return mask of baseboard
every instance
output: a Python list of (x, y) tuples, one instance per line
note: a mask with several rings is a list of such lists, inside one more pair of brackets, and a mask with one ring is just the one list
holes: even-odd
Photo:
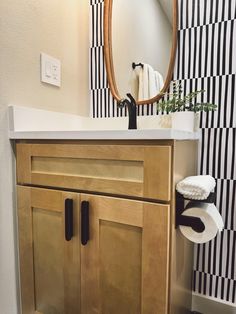
[(192, 304), (192, 309), (199, 312), (203, 314), (236, 314), (236, 304), (231, 303), (222, 301), (222, 302), (217, 299), (212, 297), (208, 297), (195, 293), (193, 293)]

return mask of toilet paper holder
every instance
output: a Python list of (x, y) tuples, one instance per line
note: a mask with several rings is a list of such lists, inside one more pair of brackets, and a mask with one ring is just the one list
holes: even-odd
[(207, 199), (201, 200), (194, 200), (187, 198), (186, 199), (183, 195), (176, 191), (176, 228), (180, 225), (187, 226), (191, 227), (193, 230), (199, 233), (203, 232), (205, 230), (205, 226), (201, 219), (198, 217), (188, 216), (183, 214), (185, 210), (185, 201), (198, 202), (211, 203), (215, 203), (216, 196), (215, 192), (210, 193)]

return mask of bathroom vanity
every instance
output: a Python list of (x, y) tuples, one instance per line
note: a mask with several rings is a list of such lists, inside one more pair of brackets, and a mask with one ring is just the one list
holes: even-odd
[[(17, 184), (17, 200), (22, 313), (105, 314), (142, 314), (188, 314), (191, 309), (192, 244), (181, 235), (175, 225), (175, 185), (180, 179), (196, 173), (197, 142), (194, 134), (167, 130), (97, 131), (36, 131), (40, 126), (40, 111), (36, 114), (39, 126), (35, 121), (34, 128), (31, 132), (16, 111), (10, 127), (9, 137), (14, 141), (16, 149)], [(151, 139), (139, 139), (142, 135)]]
[[(23, 313), (89, 313), (118, 314), (122, 313), (179, 314), (188, 313), (191, 308), (191, 291), (192, 245), (179, 234), (175, 227), (175, 183), (182, 178), (195, 173), (196, 141), (157, 140), (147, 141), (40, 141), (21, 140), (16, 142), (17, 178), (21, 287), (22, 305)], [(67, 213), (66, 203), (69, 199), (73, 208), (73, 223), (73, 230), (67, 239), (65, 221)], [(83, 205), (89, 207), (89, 222), (81, 213)], [(81, 227), (86, 234), (87, 238), (81, 240)]]

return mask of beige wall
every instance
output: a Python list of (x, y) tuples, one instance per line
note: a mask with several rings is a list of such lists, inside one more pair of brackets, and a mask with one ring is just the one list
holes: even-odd
[[(16, 219), (14, 201), (15, 185), (14, 156), (7, 135), (7, 104), (30, 106), (39, 108), (85, 115), (89, 115), (89, 68), (89, 0), (83, 0), (20, 0), (0, 0), (0, 7), (0, 138), (0, 314), (15, 314), (19, 313), (18, 297), (19, 293), (17, 278), (16, 229)], [(40, 82), (40, 74), (39, 61), (41, 51), (61, 59), (62, 65), (62, 85), (60, 89)]]
[[(88, 64), (89, 48), (88, 34), (89, 22), (89, 1), (85, 0), (42, 0), (38, 1), (32, 0), (0, 0), (1, 29), (0, 38), (0, 67), (1, 71), (0, 80), (0, 107), (8, 103), (29, 106), (58, 111), (87, 115), (89, 114)], [(62, 63), (62, 84), (61, 88), (54, 87), (40, 82), (40, 53), (41, 51), (60, 59)]]

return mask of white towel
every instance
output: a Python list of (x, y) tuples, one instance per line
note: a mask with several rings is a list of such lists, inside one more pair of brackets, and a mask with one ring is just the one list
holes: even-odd
[(157, 95), (157, 90), (156, 81), (155, 72), (152, 67), (148, 64), (143, 63), (145, 64), (142, 65), (144, 66), (139, 69), (138, 79), (139, 83), (138, 98), (138, 100), (142, 100), (149, 99)]
[(138, 75), (136, 71), (132, 71), (130, 75), (129, 85), (130, 87), (131, 93), (135, 100), (138, 100), (139, 98), (138, 99), (139, 83), (139, 79)]
[(149, 86), (148, 69), (149, 65), (147, 64), (143, 64), (143, 67), (140, 67), (139, 74), (139, 85), (138, 100), (150, 99), (149, 98)]
[(208, 175), (201, 175), (197, 176), (193, 176), (187, 177), (181, 181), (177, 183), (176, 188), (176, 190), (180, 193), (185, 197), (190, 199), (203, 200), (207, 198), (212, 190), (214, 189), (216, 184), (215, 180), (212, 176)]
[(155, 71), (155, 75), (156, 89), (156, 95), (161, 91), (164, 86), (164, 81), (162, 75), (157, 71)]
[(154, 71), (154, 69), (148, 64), (143, 63), (145, 64), (142, 65), (144, 66), (139, 69), (138, 80), (138, 100), (141, 100), (150, 99), (158, 95), (164, 85), (163, 77), (162, 76), (158, 71)]
[(154, 69), (149, 65), (147, 66), (148, 70), (148, 99), (150, 99), (154, 97), (158, 94), (156, 80), (156, 75)]

